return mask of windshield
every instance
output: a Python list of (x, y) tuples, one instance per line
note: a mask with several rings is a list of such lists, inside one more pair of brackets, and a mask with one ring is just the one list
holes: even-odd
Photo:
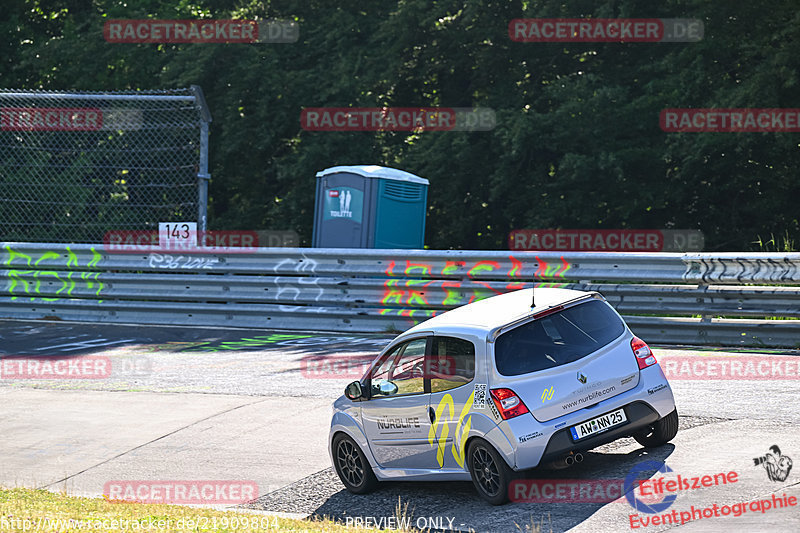
[(500, 374), (508, 376), (519, 375), (555, 367), (575, 361), (588, 355), (617, 338), (623, 333), (625, 327), (619, 316), (605, 303), (599, 300), (592, 300), (520, 326), (500, 335), (496, 341), (495, 354), (496, 365)]

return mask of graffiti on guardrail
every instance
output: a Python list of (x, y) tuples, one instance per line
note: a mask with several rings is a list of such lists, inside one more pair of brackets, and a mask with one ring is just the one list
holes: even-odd
[[(75, 289), (92, 291), (97, 298), (105, 287), (99, 279), (100, 272), (76, 271), (84, 269), (96, 269), (103, 256), (91, 246), (92, 258), (84, 265), (80, 265), (79, 258), (67, 245), (65, 254), (46, 250), (42, 252), (29, 254), (17, 250), (6, 244), (4, 248), (8, 254), (4, 264), (9, 268), (21, 263), (33, 268), (26, 269), (8, 268), (7, 275), (9, 282), (7, 290), (13, 301), (23, 294), (33, 301), (38, 298), (43, 301), (52, 302), (66, 297), (71, 298)], [(49, 270), (43, 269), (45, 265), (59, 269)], [(47, 262), (43, 265), (39, 265), (43, 261)], [(58, 289), (53, 291), (55, 285)], [(64, 261), (63, 266), (59, 262)]]
[(292, 340), (304, 339), (312, 337), (312, 335), (280, 334), (271, 334), (273, 335), (246, 337), (238, 340), (228, 341), (176, 341), (150, 346), (148, 351), (195, 352), (209, 352), (230, 351), (234, 350), (241, 351), (247, 351)]
[(800, 262), (787, 257), (780, 259), (756, 259), (716, 257), (709, 257), (703, 258), (690, 256), (684, 258), (685, 270), (682, 278), (686, 281), (700, 280), (707, 283), (716, 282), (729, 282), (734, 281), (743, 282), (795, 282), (800, 281)]
[(210, 258), (187, 256), (175, 256), (168, 254), (163, 255), (155, 253), (150, 253), (148, 259), (148, 264), (150, 268), (168, 269), (210, 269), (220, 261), (216, 258)]
[[(498, 261), (482, 260), (471, 263), (463, 261), (447, 261), (438, 273), (433, 264), (421, 262), (417, 263), (406, 260), (405, 268), (400, 273), (396, 261), (390, 261), (385, 273), (389, 278), (384, 283), (384, 290), (380, 303), (387, 307), (380, 310), (381, 315), (395, 315), (415, 319), (426, 319), (436, 315), (439, 311), (432, 309), (420, 309), (420, 307), (433, 307), (450, 308), (468, 304), (491, 296), (525, 288), (522, 278), (523, 263), (513, 255), (509, 255), (510, 265), (501, 266)], [(562, 256), (559, 262), (546, 262), (536, 255), (537, 267), (533, 278), (561, 280), (572, 266)], [(504, 280), (505, 284), (499, 287), (485, 280), (493, 277)], [(462, 273), (462, 280), (429, 279), (433, 277), (450, 276), (457, 276)], [(538, 283), (534, 286), (562, 287), (568, 285), (564, 283)], [(466, 284), (483, 286), (487, 290), (476, 290)]]
[[(287, 295), (291, 295), (292, 300), (306, 299), (305, 293), (312, 293), (315, 302), (319, 301), (325, 290), (318, 285), (319, 279), (316, 277), (308, 277), (308, 274), (316, 274), (318, 263), (316, 260), (307, 257), (303, 253), (303, 257), (298, 261), (288, 258), (281, 261), (274, 267), (274, 272), (279, 275), (285, 264), (294, 264), (293, 270), (300, 276), (295, 282), (286, 282), (280, 277), (276, 278), (276, 283), (278, 287), (276, 298), (282, 301), (289, 299)], [(280, 305), (281, 311), (292, 311), (297, 309), (297, 306)], [(323, 308), (317, 308), (321, 313)]]
[(540, 259), (538, 255), (536, 257), (539, 267), (534, 275), (538, 278), (545, 279), (552, 278), (557, 279), (564, 278), (566, 273), (571, 269), (571, 264), (567, 262), (562, 255), (560, 259), (561, 263), (559, 266), (557, 263), (551, 264)]

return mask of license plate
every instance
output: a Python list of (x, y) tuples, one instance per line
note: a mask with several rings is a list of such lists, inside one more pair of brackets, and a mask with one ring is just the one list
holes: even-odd
[(573, 440), (576, 441), (602, 432), (619, 425), (627, 421), (623, 408), (618, 410), (605, 414), (577, 425), (570, 428)]

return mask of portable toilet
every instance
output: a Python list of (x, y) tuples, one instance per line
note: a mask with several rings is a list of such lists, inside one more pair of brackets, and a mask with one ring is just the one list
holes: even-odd
[(315, 209), (312, 246), (328, 248), (384, 248), (423, 249), (427, 198), (428, 180), (401, 170), (373, 165), (334, 166), (317, 173)]

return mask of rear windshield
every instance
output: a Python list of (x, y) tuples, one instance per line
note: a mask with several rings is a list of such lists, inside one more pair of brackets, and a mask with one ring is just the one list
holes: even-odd
[(525, 324), (500, 335), (495, 343), (495, 358), (497, 368), (501, 375), (510, 376), (519, 375), (555, 367), (581, 359), (617, 338), (623, 333), (625, 326), (619, 316), (605, 303), (599, 300), (592, 300)]

